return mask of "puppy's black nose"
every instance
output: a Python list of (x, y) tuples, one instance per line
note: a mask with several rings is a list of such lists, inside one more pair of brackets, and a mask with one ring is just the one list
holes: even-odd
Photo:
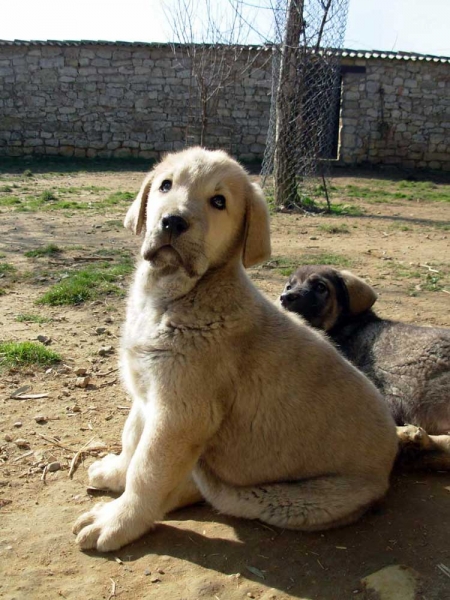
[(291, 293), (288, 292), (286, 293), (281, 294), (280, 299), (281, 304), (284, 306), (287, 304), (289, 304), (295, 297), (295, 295)]
[(176, 215), (165, 215), (162, 219), (161, 223), (164, 230), (171, 234), (176, 236), (180, 235), (186, 231), (189, 227), (188, 223), (185, 219), (180, 216)]

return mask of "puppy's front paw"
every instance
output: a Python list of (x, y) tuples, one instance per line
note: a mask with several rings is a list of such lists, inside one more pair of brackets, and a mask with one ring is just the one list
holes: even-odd
[(123, 492), (125, 488), (126, 474), (126, 469), (124, 466), (120, 455), (109, 454), (102, 459), (92, 464), (88, 469), (89, 485), (96, 488), (104, 490), (110, 490), (116, 492)]
[(130, 503), (122, 501), (122, 497), (109, 503), (99, 503), (90, 511), (83, 514), (75, 523), (72, 531), (77, 535), (76, 542), (82, 550), (96, 549), (102, 552), (107, 552), (118, 549), (136, 539), (152, 527), (153, 521), (149, 522), (138, 513)]

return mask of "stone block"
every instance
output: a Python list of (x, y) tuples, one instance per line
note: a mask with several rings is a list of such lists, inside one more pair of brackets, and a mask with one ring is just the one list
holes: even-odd
[(131, 149), (129, 148), (120, 148), (113, 151), (113, 156), (117, 158), (126, 158), (130, 156), (131, 156)]
[(111, 62), (109, 59), (103, 58), (96, 58), (91, 61), (91, 66), (94, 67), (109, 67), (111, 66)]
[(80, 67), (78, 70), (78, 75), (84, 77), (91, 75), (95, 75), (97, 72), (96, 68), (90, 66), (88, 67)]
[(59, 153), (59, 149), (56, 147), (52, 147), (46, 146), (45, 149), (45, 154), (48, 155), (58, 155)]
[(64, 67), (64, 59), (61, 55), (57, 57), (49, 58), (42, 58), (39, 62), (40, 66), (44, 69), (51, 68), (55, 68)]
[(33, 147), (45, 145), (42, 139), (36, 138), (32, 138), (34, 139), (26, 139), (23, 143), (24, 145)]

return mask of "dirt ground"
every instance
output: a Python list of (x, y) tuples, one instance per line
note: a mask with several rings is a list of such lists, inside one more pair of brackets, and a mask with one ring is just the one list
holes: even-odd
[[(70, 524), (102, 495), (86, 492), (87, 468), (104, 449), (99, 444), (115, 449), (130, 405), (118, 379), (116, 356), (125, 300), (113, 295), (77, 306), (36, 306), (36, 299), (67, 272), (81, 267), (80, 257), (96, 257), (101, 250), (136, 253), (139, 241), (119, 227), (128, 203), (101, 205), (102, 197), (118, 190), (136, 192), (142, 178), (142, 171), (85, 171), (53, 172), (44, 169), (30, 177), (2, 171), (0, 185), (23, 197), (53, 188), (61, 197), (74, 187), (70, 199), (90, 204), (88, 210), (42, 209), (19, 212), (14, 205), (0, 207), (0, 259), (16, 269), (4, 278), (4, 295), (0, 296), (0, 340), (33, 341), (39, 334), (51, 338), (50, 347), (62, 355), (62, 363), (49, 369), (36, 367), (4, 370), (0, 380), (0, 574), (0, 597), (10, 600), (67, 598), (77, 600), (162, 598), (166, 600), (237, 599), (282, 600), (296, 598), (315, 600), (344, 600), (368, 597), (360, 579), (389, 565), (400, 564), (418, 571), (421, 583), (417, 598), (424, 600), (450, 599), (450, 579), (438, 565), (450, 566), (450, 474), (396, 473), (385, 501), (354, 525), (323, 533), (300, 533), (268, 527), (260, 523), (224, 517), (202, 504), (173, 514), (142, 539), (111, 555), (80, 552), (75, 545)], [(255, 284), (274, 300), (281, 292), (289, 269), (306, 261), (333, 260), (367, 279), (379, 292), (378, 311), (383, 316), (426, 325), (450, 326), (449, 243), (449, 203), (393, 197), (389, 202), (345, 196), (351, 186), (381, 185), (393, 191), (398, 183), (385, 177), (381, 183), (364, 174), (354, 178), (342, 172), (334, 179), (334, 199), (365, 211), (359, 216), (305, 216), (301, 214), (272, 215), (273, 257), (268, 264), (251, 272)], [(64, 252), (39, 258), (26, 258), (23, 252), (54, 243)], [(71, 479), (68, 468), (76, 452), (89, 443), (99, 449), (84, 454)], [(84, 367), (92, 377), (89, 387), (77, 388), (75, 370)], [(49, 394), (37, 399), (10, 398), (15, 390), (29, 385), (28, 394)], [(40, 324), (16, 321), (18, 315), (31, 314), (52, 320)], [(43, 474), (43, 466), (58, 461), (62, 469)], [(99, 347), (112, 345), (112, 353), (100, 357)], [(36, 415), (46, 415), (46, 422), (36, 423)], [(27, 442), (21, 449), (17, 444), (18, 438)], [(118, 282), (125, 290), (128, 280)]]

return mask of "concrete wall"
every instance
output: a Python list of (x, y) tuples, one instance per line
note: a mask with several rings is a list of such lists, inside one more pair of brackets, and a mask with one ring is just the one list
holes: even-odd
[[(200, 142), (199, 88), (192, 74), (192, 61), (181, 48), (174, 54), (171, 46), (158, 44), (84, 43), (0, 43), (0, 155), (19, 156), (31, 154), (85, 157), (126, 157), (157, 158), (164, 152)], [(339, 158), (342, 164), (382, 164), (450, 170), (450, 59), (442, 62), (411, 59), (379, 58), (374, 54), (364, 58), (351, 50), (342, 53), (343, 74)], [(250, 49), (241, 53), (231, 52), (226, 62), (231, 66), (223, 90), (209, 102), (205, 146), (224, 148), (245, 161), (262, 159), (270, 112), (271, 68), (270, 49), (259, 53)]]

